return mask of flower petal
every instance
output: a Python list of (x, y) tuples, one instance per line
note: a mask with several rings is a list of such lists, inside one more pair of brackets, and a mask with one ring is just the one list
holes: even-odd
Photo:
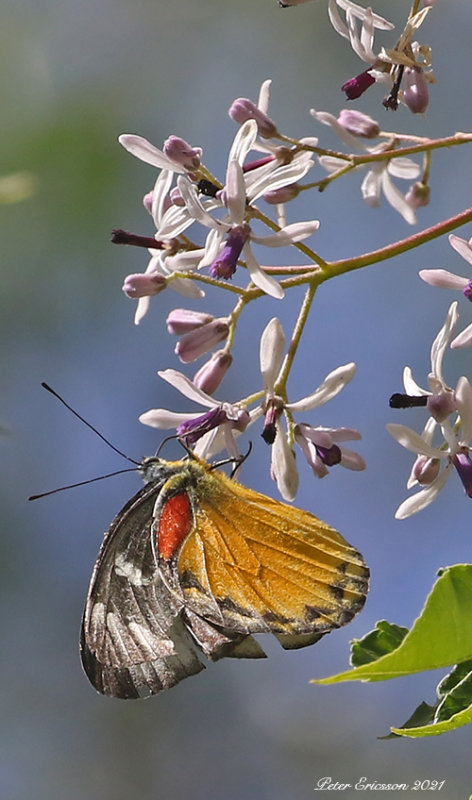
[(272, 234), (265, 236), (257, 236), (251, 233), (251, 240), (263, 245), (271, 247), (278, 247), (288, 245), (303, 240), (319, 229), (320, 224), (319, 220), (311, 220), (291, 224)]
[(144, 162), (161, 169), (167, 169), (176, 172), (185, 172), (184, 168), (179, 166), (170, 159), (160, 150), (143, 137), (132, 134), (123, 134), (118, 137), (119, 143), (129, 152), (136, 157)]
[(461, 348), (472, 344), (472, 322), (459, 334), (452, 340), (450, 347), (453, 349)]
[(352, 362), (337, 368), (328, 374), (314, 393), (296, 402), (287, 404), (287, 408), (294, 412), (299, 412), (309, 410), (321, 406), (337, 395), (354, 376), (356, 369), (356, 363)]
[(463, 239), (454, 234), (450, 234), (448, 238), (451, 245), (468, 263), (472, 264), (472, 247), (469, 241)]
[(431, 366), (433, 375), (444, 384), (442, 369), (443, 358), (458, 319), (458, 304), (456, 300), (451, 305), (448, 310), (445, 322), (432, 343), (431, 352)]
[(238, 162), (240, 166), (242, 166), (249, 152), (252, 148), (257, 136), (257, 123), (254, 119), (250, 119), (241, 125), (236, 134), (229, 152), (228, 159), (228, 163), (234, 160)]
[(284, 291), (278, 282), (271, 276), (265, 273), (255, 258), (249, 246), (245, 245), (243, 249), (243, 253), (245, 261), (251, 280), (257, 287), (270, 296), (281, 300), (284, 296)]
[(295, 497), (298, 489), (298, 473), (294, 453), (287, 440), (285, 432), (279, 420), (277, 423), (277, 433), (274, 444), (272, 446), (271, 471), (272, 478), (275, 480), (279, 491), (283, 498), (288, 501), (292, 501)]
[(192, 414), (175, 412), (165, 409), (151, 409), (137, 417), (141, 423), (155, 428), (164, 429), (169, 429), (176, 428), (183, 422), (190, 420), (196, 419), (202, 415), (198, 412)]
[(469, 281), (467, 279), (443, 269), (425, 269), (419, 271), (419, 277), (429, 285), (437, 287), (458, 290), (463, 290)]
[(404, 447), (416, 455), (419, 454), (434, 458), (444, 458), (448, 455), (446, 451), (435, 448), (428, 444), (421, 435), (404, 425), (396, 423), (388, 423), (386, 427), (389, 433)]
[(160, 377), (171, 385), (187, 398), (208, 408), (214, 408), (220, 405), (215, 399), (196, 387), (188, 377), (176, 370), (172, 369), (167, 369), (157, 373)]
[(395, 514), (395, 519), (404, 519), (424, 509), (435, 500), (447, 481), (453, 464), (449, 463), (439, 474), (437, 478), (428, 487), (421, 490), (401, 503)]
[(282, 325), (279, 319), (275, 317), (269, 321), (262, 334), (260, 344), (260, 367), (263, 380), (264, 390), (267, 392), (273, 392), (275, 382), (277, 378), (283, 360), (285, 349), (285, 337)]

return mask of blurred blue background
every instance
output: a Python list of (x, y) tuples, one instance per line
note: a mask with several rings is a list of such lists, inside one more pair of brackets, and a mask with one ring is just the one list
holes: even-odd
[[(84, 598), (100, 539), (116, 512), (140, 486), (136, 475), (122, 476), (28, 504), (27, 495), (99, 475), (126, 465), (39, 386), (45, 379), (119, 447), (136, 458), (153, 453), (162, 437), (137, 423), (138, 414), (154, 406), (188, 409), (188, 404), (156, 377), (156, 369), (179, 366), (163, 323), (169, 308), (188, 304), (170, 291), (154, 299), (149, 314), (137, 329), (133, 324), (134, 303), (120, 293), (124, 275), (144, 269), (147, 253), (108, 244), (114, 226), (152, 234), (140, 197), (153, 186), (156, 171), (129, 156), (115, 141), (121, 132), (140, 133), (158, 145), (172, 132), (205, 149), (205, 163), (221, 176), (235, 128), (226, 111), (235, 96), (256, 98), (262, 79), (273, 78), (271, 114), (282, 131), (295, 136), (320, 135), (328, 147), (336, 141), (308, 115), (309, 107), (337, 113), (344, 104), (339, 85), (363, 67), (330, 27), (324, 1), (281, 11), (274, 0), (172, 0), (104, 0), (94, 4), (59, 0), (4, 0), (0, 36), (2, 128), (0, 174), (26, 170), (37, 178), (37, 192), (25, 202), (1, 206), (2, 441), (2, 719), (4, 726), (1, 800), (126, 800), (232, 799), (305, 800), (321, 776), (351, 783), (363, 775), (370, 780), (411, 783), (416, 779), (446, 780), (443, 796), (455, 800), (471, 793), (470, 729), (423, 741), (377, 741), (393, 725), (402, 724), (422, 699), (432, 702), (439, 673), (381, 683), (318, 688), (308, 681), (347, 668), (350, 638), (362, 636), (380, 618), (411, 626), (441, 566), (471, 560), (470, 503), (454, 478), (432, 508), (402, 523), (392, 517), (403, 497), (411, 459), (385, 432), (385, 422), (403, 420), (420, 431), (424, 418), (421, 410), (397, 416), (387, 408), (390, 394), (401, 389), (402, 366), (408, 363), (423, 386), (429, 369), (429, 348), (454, 295), (425, 286), (417, 277), (418, 268), (442, 266), (467, 275), (467, 267), (445, 240), (322, 286), (289, 389), (294, 400), (312, 390), (332, 367), (354, 360), (358, 365), (357, 377), (341, 396), (307, 420), (316, 424), (354, 426), (363, 432), (359, 448), (369, 465), (365, 474), (336, 470), (320, 483), (304, 470), (297, 503), (334, 525), (363, 552), (372, 569), (372, 589), (364, 612), (350, 626), (312, 648), (285, 654), (275, 641), (263, 641), (270, 658), (257, 663), (223, 661), (159, 697), (129, 704), (96, 695), (80, 669), (77, 641)], [(437, 79), (426, 118), (416, 118), (402, 107), (394, 117), (381, 107), (382, 89), (374, 86), (358, 106), (386, 127), (435, 137), (472, 128), (470, 97), (470, 37), (472, 6), (467, 0), (438, 4), (420, 36), (432, 45)], [(309, 195), (289, 219), (320, 217), (323, 224), (311, 243), (327, 260), (367, 251), (414, 232), (388, 205), (371, 211), (361, 201), (358, 174), (320, 194)], [(297, 291), (283, 305), (266, 298), (243, 317), (234, 366), (218, 396), (234, 400), (260, 387), (256, 351), (264, 320), (277, 313), (289, 333), (301, 296)], [(471, 151), (458, 148), (434, 154), (431, 204), (420, 212), (419, 230), (470, 206)], [(243, 478), (250, 487), (275, 494), (268, 472), (269, 452), (250, 431), (255, 446)], [(470, 375), (470, 350), (448, 355), (446, 374), (453, 386), (460, 374)], [(374, 8), (401, 25), (409, 4), (378, 0)], [(225, 302), (209, 294), (197, 307), (225, 313)], [(461, 324), (470, 322), (470, 309), (463, 300)], [(457, 231), (468, 239), (472, 227)]]

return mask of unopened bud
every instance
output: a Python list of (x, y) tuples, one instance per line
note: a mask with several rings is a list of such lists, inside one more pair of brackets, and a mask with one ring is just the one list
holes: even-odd
[(122, 290), (127, 296), (133, 299), (155, 295), (164, 289), (166, 285), (166, 280), (164, 276), (157, 272), (150, 272), (148, 273), (143, 273), (128, 275), (125, 279)]
[(429, 93), (426, 79), (423, 70), (419, 67), (406, 67), (403, 76), (403, 100), (412, 113), (424, 113), (428, 107), (429, 101)]
[(201, 148), (194, 148), (181, 138), (171, 134), (165, 142), (163, 148), (165, 155), (177, 164), (184, 167), (187, 171), (194, 171), (200, 167), (202, 150)]
[(193, 379), (193, 384), (206, 393), (212, 395), (219, 386), (232, 363), (232, 356), (222, 349), (211, 356), (211, 358), (198, 370)]
[(301, 188), (296, 184), (293, 184), (269, 191), (264, 194), (263, 198), (267, 203), (272, 204), (286, 203), (298, 196)]
[(226, 319), (215, 319), (193, 331), (184, 335), (178, 342), (175, 348), (175, 353), (183, 363), (190, 363), (196, 360), (201, 356), (205, 354), (216, 345), (227, 337), (229, 332), (229, 326)]
[(440, 460), (435, 458), (431, 458), (421, 455), (417, 457), (413, 467), (412, 476), (422, 485), (429, 485), (438, 477), (440, 466)]
[(181, 194), (180, 190), (177, 186), (173, 187), (169, 194), (170, 201), (172, 205), (181, 207), (185, 207), (185, 202)]
[(356, 136), (366, 138), (373, 138), (377, 137), (380, 131), (380, 126), (373, 118), (359, 111), (352, 109), (342, 109), (338, 117), (338, 123), (348, 132)]
[(259, 135), (265, 138), (271, 138), (277, 135), (277, 129), (275, 123), (250, 100), (246, 98), (238, 98), (232, 104), (228, 112), (230, 117), (240, 125), (251, 119), (256, 121)]
[(405, 196), (406, 201), (411, 208), (415, 209), (429, 204), (430, 196), (430, 186), (419, 181), (411, 185)]
[(215, 318), (210, 314), (189, 309), (173, 309), (168, 315), (166, 322), (168, 333), (180, 336), (186, 334), (195, 330), (212, 321)]

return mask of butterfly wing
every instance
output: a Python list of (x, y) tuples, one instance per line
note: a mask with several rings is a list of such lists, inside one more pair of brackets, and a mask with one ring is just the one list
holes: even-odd
[(250, 634), (262, 632), (273, 632), (284, 646), (289, 649), (313, 643), (326, 633), (347, 623), (363, 606), (367, 592), (369, 572), (360, 554), (336, 531), (312, 515), (252, 491), (218, 473), (208, 473), (206, 491), (200, 493), (194, 530), (182, 546), (178, 560), (178, 574), (185, 605), (213, 624), (225, 629)]
[(81, 656), (85, 672), (96, 689), (104, 694), (122, 698), (136, 698), (154, 694), (203, 669), (192, 639), (181, 616), (181, 607), (165, 586), (158, 570), (152, 536), (153, 509), (162, 482), (150, 482), (134, 496), (116, 517), (104, 539), (93, 573), (84, 611), (81, 636)]

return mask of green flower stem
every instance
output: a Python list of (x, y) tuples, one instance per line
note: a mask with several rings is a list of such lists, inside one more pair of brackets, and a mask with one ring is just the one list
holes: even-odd
[(276, 393), (286, 400), (286, 385), (288, 378), (297, 350), (303, 331), (309, 315), (317, 287), (317, 284), (313, 279), (308, 286), (294, 327), (288, 349), (286, 354), (276, 383), (274, 389)]
[[(302, 187), (304, 190), (316, 188), (321, 192), (333, 181), (360, 166), (381, 161), (388, 161), (392, 159), (423, 153), (430, 153), (434, 150), (463, 144), (472, 142), (472, 134), (468, 133), (457, 133), (451, 136), (436, 140), (424, 139), (418, 144), (408, 146), (395, 149), (386, 150), (379, 153), (372, 153), (360, 155), (352, 154), (347, 158), (343, 154), (342, 159), (349, 161), (349, 163), (319, 181), (306, 184)], [(335, 158), (340, 158), (341, 154), (334, 153)], [(306, 149), (312, 149), (307, 146)]]
[(468, 208), (457, 215), (395, 243), (355, 258), (344, 259), (332, 262), (324, 268), (318, 268), (314, 274), (318, 282), (367, 266), (386, 260), (413, 249), (454, 230), (467, 222), (472, 222), (472, 208)]

